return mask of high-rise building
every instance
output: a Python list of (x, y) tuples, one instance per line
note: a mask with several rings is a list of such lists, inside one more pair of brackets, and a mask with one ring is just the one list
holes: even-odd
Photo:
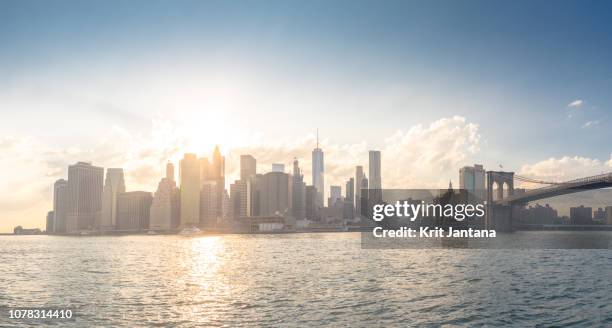
[(241, 155), (240, 158), (240, 180), (245, 181), (246, 181), (257, 174), (256, 171), (256, 159), (251, 155), (246, 154), (248, 155)]
[(175, 181), (175, 177), (174, 166), (171, 162), (167, 162), (166, 167), (166, 178), (172, 181)]
[(459, 188), (467, 191), (476, 198), (477, 201), (481, 201), (486, 199), (486, 192), (485, 171), (482, 165), (476, 164), (472, 167), (466, 166), (460, 169), (459, 174), (460, 174), (459, 181)]
[(313, 221), (318, 221), (319, 217), (318, 218), (318, 213), (316, 205), (316, 196), (317, 198), (316, 189), (314, 186), (305, 186), (305, 214), (307, 219)]
[(247, 217), (251, 216), (251, 183), (250, 179), (243, 180), (241, 179), (230, 185), (230, 202), (232, 210), (233, 217), (236, 218)]
[(586, 225), (593, 224), (592, 217), (592, 207), (585, 207), (582, 205), (578, 207), (570, 207), (570, 220), (571, 224), (578, 225)]
[(200, 221), (200, 168), (200, 164), (195, 154), (186, 153), (181, 161), (179, 166), (180, 184), (180, 226), (185, 227), (198, 226)]
[(291, 207), (291, 192), (289, 175), (285, 173), (275, 172), (270, 172), (263, 175), (259, 186), (260, 194), (260, 216), (285, 215)]
[[(202, 182), (200, 193), (200, 212), (199, 225), (204, 228), (209, 229), (215, 228), (219, 220), (222, 216), (222, 208), (221, 210), (217, 207), (223, 205), (222, 200), (223, 194), (218, 191), (219, 189), (216, 180), (207, 180)], [(221, 202), (219, 202), (219, 198), (221, 198)]]
[(174, 168), (172, 164), (168, 162), (166, 172), (166, 177), (162, 178), (154, 195), (150, 211), (150, 218), (149, 229), (154, 230), (170, 230), (176, 228), (179, 218), (179, 195), (174, 178)]
[(328, 205), (328, 207), (333, 207), (336, 203), (336, 202), (341, 200), (342, 196), (341, 191), (341, 186), (336, 186), (332, 185), (331, 187), (330, 185), (330, 195)]
[(612, 206), (608, 206), (605, 208), (606, 214), (606, 224), (608, 225), (612, 225)]
[(53, 233), (66, 233), (66, 225), (67, 213), (69, 204), (68, 189), (68, 183), (65, 179), (60, 179), (55, 182), (54, 187), (53, 202), (54, 224)]
[(277, 172), (284, 173), (285, 171), (285, 165), (281, 163), (273, 163), (272, 166), (272, 172)]
[(345, 201), (350, 203), (354, 205), (354, 201), (355, 195), (354, 196), (355, 188), (354, 186), (355, 182), (354, 178), (350, 178), (346, 183), (345, 189), (346, 188), (345, 194), (346, 192)]
[(104, 168), (94, 166), (90, 163), (83, 162), (79, 162), (68, 167), (68, 200), (66, 224), (66, 233), (73, 233), (84, 230), (92, 230), (97, 219), (100, 215), (102, 204), (102, 199), (104, 172)]
[(312, 152), (312, 183), (316, 190), (315, 204), (318, 208), (322, 208), (324, 205), (324, 194), (325, 190), (324, 187), (324, 155), (323, 150), (319, 148), (318, 135), (318, 130), (317, 132), (317, 141), (316, 148)]
[(117, 194), (117, 230), (126, 231), (140, 231), (149, 229), (150, 214), (150, 210), (152, 203), (152, 196), (150, 192), (138, 191), (134, 191), (132, 192), (125, 192)]
[(361, 215), (361, 198), (363, 183), (364, 178), (365, 180), (365, 175), (363, 171), (363, 167), (361, 166), (356, 166), (355, 181), (355, 215), (358, 217), (362, 216)]
[(105, 183), (103, 190), (102, 207), (100, 220), (96, 228), (102, 231), (107, 231), (116, 229), (117, 209), (117, 195), (126, 191), (124, 179), (124, 173), (122, 168), (107, 168)]
[(382, 189), (381, 172), (381, 152), (372, 150), (369, 153), (369, 163), (368, 167), (369, 171), (369, 178), (368, 176), (369, 184), (369, 189)]
[(292, 187), (292, 213), (294, 218), (300, 220), (306, 218), (305, 200), (305, 184), (303, 180), (303, 175), (301, 172), (297, 158), (295, 158), (293, 164)]
[(49, 234), (54, 233), (54, 213), (53, 211), (49, 211), (47, 214), (46, 219), (46, 233)]
[(212, 157), (212, 161), (209, 179), (217, 182), (217, 205), (216, 203), (217, 214), (216, 212), (217, 217), (222, 217), (223, 206), (222, 205), (223, 197), (222, 197), (225, 190), (225, 158), (221, 155), (220, 151), (219, 146), (216, 146), (213, 153)]

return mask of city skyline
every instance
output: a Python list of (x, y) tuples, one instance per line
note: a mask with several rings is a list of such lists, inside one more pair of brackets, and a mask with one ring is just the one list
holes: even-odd
[(487, 168), (502, 167), (533, 178), (563, 180), (612, 170), (609, 123), (611, 56), (609, 4), (602, 2), (586, 7), (563, 1), (554, 5), (538, 0), (517, 6), (476, 1), (470, 5), (391, 1), (382, 6), (360, 1), (352, 4), (350, 14), (342, 2), (270, 2), (255, 10), (243, 1), (229, 3), (181, 1), (170, 10), (162, 1), (146, 6), (137, 1), (115, 5), (61, 1), (51, 4), (39, 4), (34, 11), (28, 3), (7, 1), (0, 20), (0, 39), (6, 46), (0, 54), (0, 107), (11, 118), (0, 122), (0, 180), (0, 190), (6, 197), (0, 201), (0, 231), (8, 231), (19, 222), (42, 227), (41, 213), (52, 207), (52, 183), (67, 175), (67, 166), (83, 160), (105, 167), (123, 167), (126, 183), (138, 190), (154, 190), (167, 159), (177, 164), (185, 152), (208, 153), (218, 143), (229, 164), (225, 171), (229, 182), (236, 179), (240, 154), (254, 154), (263, 168), (279, 162), (290, 168), (294, 157), (299, 159), (304, 176), (311, 177), (311, 153), (316, 140), (316, 128), (321, 129), (321, 148), (325, 150), (325, 185), (344, 185), (356, 165), (367, 165), (368, 149), (381, 149), (383, 174), (391, 186), (438, 187), (451, 181), (458, 186), (456, 169), (479, 162)]

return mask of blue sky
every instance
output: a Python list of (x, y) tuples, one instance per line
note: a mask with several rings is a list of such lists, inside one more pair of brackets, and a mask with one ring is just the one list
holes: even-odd
[[(150, 136), (152, 120), (162, 118), (182, 133), (181, 138), (206, 139), (197, 152), (206, 152), (215, 143), (227, 144), (223, 149), (243, 147), (242, 142), (254, 136), (263, 143), (312, 135), (317, 126), (329, 144), (347, 145), (365, 143), (367, 148), (384, 148), (387, 138), (399, 130), (406, 132), (420, 124), (425, 127), (441, 119), (459, 116), (478, 126), (479, 152), (465, 158), (466, 163), (481, 162), (491, 169), (500, 163), (513, 170), (551, 158), (577, 157), (604, 162), (610, 158), (612, 87), (612, 3), (605, 1), (145, 1), (0, 1), (0, 137), (34, 138), (55, 152), (73, 153), (96, 148), (113, 128), (133, 136)], [(567, 106), (579, 100), (580, 106)]]

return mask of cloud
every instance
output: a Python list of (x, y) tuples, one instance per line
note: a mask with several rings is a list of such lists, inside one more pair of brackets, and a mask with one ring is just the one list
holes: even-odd
[(580, 108), (583, 104), (584, 103), (583, 100), (579, 99), (578, 99), (571, 102), (567, 105), (567, 107), (572, 108)]
[[(523, 165), (521, 169), (517, 174), (531, 178), (538, 179), (546, 181), (561, 182), (588, 176), (596, 175), (612, 171), (612, 154), (610, 159), (604, 162), (597, 159), (577, 156), (566, 156), (559, 158), (551, 158), (531, 164)], [(532, 186), (523, 186), (526, 187), (534, 187)]]
[(592, 120), (594, 121), (589, 121), (583, 124), (582, 128), (591, 128), (599, 124), (599, 121), (597, 120)]

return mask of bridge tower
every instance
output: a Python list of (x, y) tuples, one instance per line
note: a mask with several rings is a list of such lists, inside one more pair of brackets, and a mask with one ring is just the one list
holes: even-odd
[[(514, 191), (514, 172), (492, 171), (487, 171), (487, 195), (486, 199), (487, 203), (487, 208), (485, 224), (487, 229), (493, 229), (499, 232), (510, 232), (513, 230), (512, 219), (512, 208), (511, 204), (504, 204), (501, 202), (504, 197), (504, 185), (507, 186), (507, 196), (513, 195)], [(497, 193), (495, 201), (493, 196), (494, 191)], [(497, 184), (497, 191), (493, 188)]]

